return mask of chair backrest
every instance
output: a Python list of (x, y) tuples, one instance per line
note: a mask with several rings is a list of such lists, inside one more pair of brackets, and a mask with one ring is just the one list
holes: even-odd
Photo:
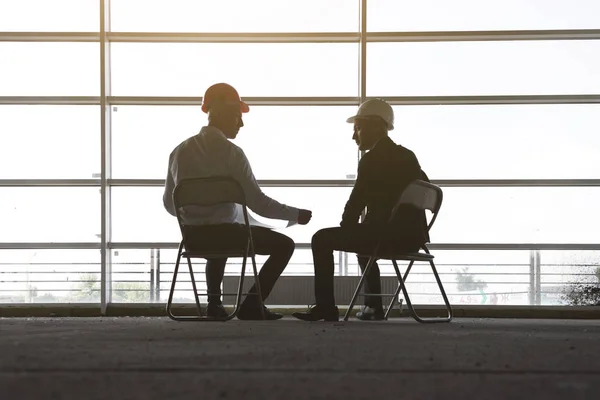
[(194, 178), (181, 180), (176, 186), (173, 192), (173, 203), (177, 209), (183, 207), (193, 205), (206, 207), (224, 203), (236, 203), (245, 206), (246, 202), (244, 191), (240, 185), (235, 179), (225, 176), (212, 176), (214, 177)]
[(211, 176), (213, 177), (194, 178), (182, 179), (176, 186), (173, 192), (173, 203), (175, 207), (177, 217), (181, 226), (181, 216), (180, 212), (182, 207), (191, 206), (209, 207), (220, 204), (229, 203), (235, 203), (242, 206), (243, 213), (245, 224), (249, 226), (246, 200), (244, 191), (240, 184), (234, 178), (226, 176)]
[(185, 228), (182, 217), (182, 208), (188, 206), (210, 207), (221, 204), (230, 203), (240, 204), (243, 212), (244, 221), (248, 234), (250, 248), (252, 252), (254, 251), (245, 195), (242, 187), (234, 178), (226, 176), (211, 176), (213, 177), (194, 178), (182, 179), (175, 187), (173, 193), (173, 205), (174, 203), (177, 218), (184, 241), (186, 238)]
[(415, 180), (410, 183), (401, 194), (398, 201), (392, 211), (390, 218), (390, 223), (393, 221), (400, 206), (405, 205), (409, 205), (421, 210), (428, 210), (432, 212), (432, 217), (427, 228), (429, 230), (435, 221), (443, 200), (443, 193), (441, 188), (431, 183), (420, 180)]

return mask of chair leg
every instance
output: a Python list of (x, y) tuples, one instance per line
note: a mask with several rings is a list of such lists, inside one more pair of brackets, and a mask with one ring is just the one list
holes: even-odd
[(254, 283), (256, 290), (259, 302), (260, 310), (263, 320), (267, 319), (266, 318), (264, 303), (264, 301), (262, 295), (258, 273), (255, 257), (254, 252), (253, 252), (251, 256), (252, 264), (253, 265)]
[(236, 301), (233, 310), (225, 317), (216, 317), (212, 318), (210, 317), (203, 317), (197, 318), (194, 320), (203, 321), (220, 321), (224, 322), (233, 319), (237, 315), (241, 301), (241, 297), (243, 292), (243, 287), (246, 267), (247, 261), (247, 252), (242, 260), (242, 269), (238, 286), (238, 291), (236, 295)]
[(355, 291), (343, 320), (348, 321), (349, 316), (354, 306), (360, 291), (361, 290), (367, 275), (375, 261), (375, 257), (371, 256), (363, 273)]
[[(224, 318), (211, 318), (203, 317), (197, 290), (196, 282), (194, 277), (192, 264), (190, 258), (187, 258), (188, 266), (195, 298), (198, 316), (177, 316), (172, 313), (172, 302), (178, 273), (181, 262), (183, 247), (183, 242), (180, 245), (173, 275), (172, 283), (166, 308), (167, 314), (171, 319), (178, 321), (227, 321), (233, 319), (237, 314), (240, 308), (247, 263), (250, 251), (250, 246), (247, 250), (242, 262), (242, 267), (234, 310)], [(256, 263), (254, 254), (252, 255), (253, 273), (256, 285), (257, 295), (259, 296), (260, 304), (264, 305), (262, 300), (262, 296)], [(265, 316), (264, 307), (261, 307), (261, 313), (264, 320)]]
[[(253, 265), (253, 273), (255, 284), (257, 291), (257, 295), (260, 299), (262, 305), (262, 295), (258, 278), (256, 263), (254, 255), (249, 256), (247, 251), (243, 259), (241, 273), (238, 287), (238, 291), (236, 297), (236, 302), (233, 310), (225, 320), (229, 320), (234, 318), (238, 314), (241, 303), (241, 300), (243, 292), (243, 285), (247, 263), (248, 256), (250, 257)], [(264, 307), (261, 307), (261, 313), (264, 320), (265, 318)]]
[[(419, 322), (424, 323), (433, 323), (450, 322), (453, 316), (452, 309), (447, 298), (446, 294), (436, 269), (433, 261), (429, 261), (431, 267), (443, 297), (448, 314), (446, 317), (423, 318), (418, 315), (413, 306), (409, 296), (406, 288), (405, 281), (399, 273), (399, 269), (397, 269), (397, 264), (395, 260), (392, 260), (397, 270), (397, 273), (400, 284), (401, 289), (403, 293), (407, 303), (407, 305), (414, 319)], [(427, 249), (425, 247), (425, 252), (429, 253)], [(412, 260), (410, 265), (412, 267)], [(408, 274), (409, 270), (407, 270), (407, 274), (405, 276)]]
[[(239, 310), (241, 303), (241, 299), (243, 292), (243, 285), (247, 263), (248, 256), (250, 257), (252, 262), (253, 268), (253, 273), (257, 295), (260, 299), (260, 303), (262, 304), (262, 295), (259, 282), (254, 252), (252, 250), (252, 255), (249, 256), (250, 250), (250, 246), (249, 246), (243, 259), (242, 264), (242, 268), (239, 283), (237, 297), (235, 306), (233, 311), (229, 315), (226, 320), (230, 320), (236, 316)], [(264, 320), (265, 318), (264, 307), (261, 307), (261, 313)]]
[[(206, 319), (199, 316), (177, 316), (172, 313), (172, 302), (174, 294), (178, 272), (181, 262), (183, 247), (183, 241), (179, 247), (178, 254), (174, 270), (171, 287), (167, 304), (166, 309), (167, 314), (172, 320), (179, 321), (201, 321)], [(192, 281), (194, 290), (194, 294), (196, 302), (198, 312), (201, 312), (199, 304), (195, 282), (192, 274)], [(190, 261), (188, 258), (188, 266), (193, 274)]]
[(235, 301), (235, 305), (232, 312), (227, 316), (227, 320), (234, 319), (240, 309), (240, 305), (242, 302), (242, 294), (244, 291), (244, 278), (246, 275), (246, 264), (248, 260), (248, 251), (247, 249), (242, 260), (242, 270), (240, 274), (240, 280), (238, 283), (238, 290)]
[(182, 245), (180, 244), (178, 253), (176, 261), (173, 275), (172, 282), (166, 307), (166, 310), (168, 317), (174, 320), (179, 320), (180, 317), (175, 316), (172, 312), (171, 308), (172, 304), (178, 271), (180, 264), (182, 249)]
[(433, 261), (430, 261), (430, 264), (435, 277), (438, 284), (438, 286), (443, 297), (446, 308), (448, 314), (446, 318), (441, 321), (442, 322), (449, 322), (452, 320), (453, 316), (453, 311), (442, 283), (434, 263)]
[(199, 297), (195, 280), (194, 275), (193, 269), (191, 261), (189, 257), (186, 257), (190, 276), (194, 294), (195, 301), (197, 308), (198, 317), (202, 317), (202, 312)]
[(176, 321), (213, 321), (217, 319), (203, 317), (201, 314), (201, 307), (199, 302), (197, 289), (192, 267), (191, 260), (187, 257), (188, 266), (191, 278), (192, 285), (194, 293), (198, 316), (177, 316), (172, 313), (172, 300), (173, 300), (177, 276), (181, 262), (183, 247), (183, 243), (181, 243), (179, 247), (177, 259), (175, 265), (171, 287), (167, 304), (166, 311), (169, 318)]
[[(399, 283), (398, 286), (385, 313), (384, 318), (384, 320), (388, 320), (389, 315), (398, 297), (402, 287)], [(404, 276), (403, 280), (406, 281), (406, 280), (414, 262), (415, 261), (411, 261)], [(402, 275), (401, 274), (397, 264), (395, 260), (392, 260), (395, 271), (398, 276)]]
[(238, 285), (238, 290), (236, 296), (236, 300), (234, 306), (234, 310), (225, 317), (219, 318), (215, 318), (203, 317), (197, 320), (204, 321), (224, 321), (222, 322), (228, 321), (232, 319), (237, 315), (241, 301), (241, 297), (243, 292), (243, 286), (246, 267), (247, 257), (247, 253), (242, 260), (242, 267), (239, 284)]
[(223, 320), (230, 320), (234, 318), (237, 314), (239, 310), (241, 302), (241, 299), (243, 291), (243, 287), (248, 255), (247, 251), (242, 260), (242, 265), (239, 283), (238, 284), (238, 290), (236, 296), (236, 300), (233, 311)]

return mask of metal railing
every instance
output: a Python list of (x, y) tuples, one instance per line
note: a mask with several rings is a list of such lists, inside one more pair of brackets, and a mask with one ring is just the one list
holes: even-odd
[[(596, 282), (596, 269), (600, 264), (600, 256), (593, 255), (590, 262), (542, 263), (543, 250), (528, 250), (529, 262), (518, 263), (476, 262), (437, 262), (438, 270), (453, 304), (503, 304), (536, 305), (561, 304), (562, 296), (571, 286)], [(42, 262), (0, 262), (0, 303), (73, 302), (100, 302), (101, 286), (101, 262), (76, 263), (56, 261)], [(112, 296), (114, 302), (143, 303), (163, 303), (169, 288), (174, 267), (175, 248), (155, 248), (139, 249), (127, 247), (131, 250), (139, 250), (144, 257), (112, 254)], [(429, 272), (420, 272), (417, 264), (408, 283), (412, 288), (416, 300), (424, 304), (439, 302), (435, 289), (435, 281)], [(312, 275), (312, 262), (308, 253), (302, 262), (292, 259), (283, 275)], [(350, 263), (346, 253), (340, 253), (337, 258), (338, 275), (358, 275), (359, 269), (355, 261)], [(181, 277), (177, 296), (183, 301), (193, 301), (190, 279), (184, 273)], [(239, 269), (239, 260), (231, 259), (225, 272), (235, 274)], [(389, 263), (380, 263), (382, 276), (393, 276), (393, 270)], [(202, 266), (196, 264), (201, 289), (205, 288)], [(468, 274), (470, 278), (461, 284), (458, 273), (468, 273), (464, 270), (472, 269)], [(568, 273), (543, 270), (557, 267), (568, 269)], [(306, 249), (309, 245), (302, 245), (300, 249)], [(124, 257), (129, 260), (120, 261)]]

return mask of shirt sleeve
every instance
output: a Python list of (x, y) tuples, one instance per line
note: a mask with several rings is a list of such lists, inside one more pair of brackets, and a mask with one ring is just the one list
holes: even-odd
[(171, 167), (173, 159), (172, 154), (169, 158), (169, 166), (168, 170), (165, 184), (165, 188), (163, 196), (163, 204), (165, 208), (170, 215), (176, 216), (176, 212), (173, 201), (173, 193), (175, 186), (174, 180), (171, 171)]
[(243, 189), (246, 197), (247, 206), (253, 211), (262, 216), (267, 218), (291, 221), (297, 221), (299, 210), (295, 208), (280, 203), (263, 193), (257, 182), (253, 173), (249, 162), (244, 152), (239, 148), (235, 148), (233, 152), (232, 161), (232, 167), (233, 177), (239, 182)]
[(343, 226), (357, 224), (361, 213), (365, 208), (367, 204), (368, 187), (367, 183), (368, 175), (365, 171), (366, 165), (364, 162), (365, 158), (363, 158), (359, 164), (356, 182), (345, 206), (340, 225)]

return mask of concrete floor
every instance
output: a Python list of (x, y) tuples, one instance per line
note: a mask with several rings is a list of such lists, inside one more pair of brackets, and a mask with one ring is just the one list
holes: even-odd
[(600, 320), (455, 319), (451, 324), (421, 325), (410, 319), (399, 319), (386, 322), (308, 323), (287, 319), (273, 322), (179, 323), (163, 318), (44, 318), (40, 319), (0, 319), (0, 400), (51, 399), (379, 399), (600, 399)]

